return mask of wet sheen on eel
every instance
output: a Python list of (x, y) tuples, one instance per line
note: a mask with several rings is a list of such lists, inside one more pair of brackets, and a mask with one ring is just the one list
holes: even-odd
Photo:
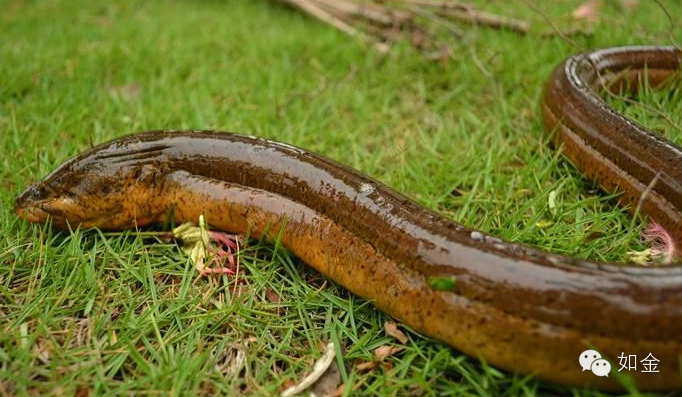
[[(524, 247), (469, 229), (419, 205), (377, 181), (350, 168), (296, 147), (250, 136), (212, 132), (168, 132), (156, 131), (122, 137), (94, 148), (66, 162), (40, 182), (28, 188), (16, 201), (16, 213), (32, 222), (45, 222), (50, 216), (54, 227), (76, 226), (121, 229), (162, 221), (172, 207), (176, 222), (196, 221), (201, 213), (213, 227), (273, 239), (282, 229), (281, 242), (297, 257), (347, 289), (374, 302), (377, 307), (415, 329), (503, 369), (567, 385), (619, 390), (615, 376), (619, 354), (636, 355), (641, 360), (650, 353), (660, 360), (658, 373), (629, 372), (641, 390), (682, 389), (680, 358), (682, 351), (682, 268), (679, 264), (648, 268), (624, 264), (594, 263)], [(679, 76), (682, 52), (670, 47), (622, 47), (573, 56), (556, 68), (544, 91), (541, 105), (546, 128), (576, 167), (609, 191), (624, 191), (621, 201), (634, 207), (641, 201), (641, 209), (682, 242), (682, 152), (675, 146), (615, 112), (595, 93), (600, 86), (624, 87), (646, 74), (655, 86), (670, 76)], [(580, 367), (577, 357), (587, 348), (595, 348), (614, 365), (610, 377), (598, 377)], [(433, 277), (454, 277), (455, 289), (443, 291), (431, 288), (427, 281)]]

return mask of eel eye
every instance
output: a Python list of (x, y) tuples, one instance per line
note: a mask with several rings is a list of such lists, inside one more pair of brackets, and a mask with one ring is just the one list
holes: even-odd
[(32, 187), (29, 193), (29, 197), (33, 200), (43, 200), (47, 198), (47, 193), (48, 193), (46, 189), (42, 187)]

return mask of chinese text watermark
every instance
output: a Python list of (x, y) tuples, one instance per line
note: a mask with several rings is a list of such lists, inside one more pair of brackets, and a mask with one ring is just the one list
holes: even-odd
[[(586, 350), (579, 356), (579, 362), (583, 371), (590, 370), (597, 376), (608, 376), (611, 369), (611, 364), (606, 360), (602, 358), (600, 353), (595, 350)], [(636, 355), (626, 355), (623, 351), (619, 357), (619, 361), (620, 369), (617, 371), (620, 372), (624, 369), (628, 371), (635, 370), (636, 372), (638, 361)], [(660, 360), (656, 359), (651, 352), (646, 357), (638, 362), (642, 364), (643, 370), (640, 372), (645, 372), (650, 373), (655, 372), (659, 372), (658, 367)]]

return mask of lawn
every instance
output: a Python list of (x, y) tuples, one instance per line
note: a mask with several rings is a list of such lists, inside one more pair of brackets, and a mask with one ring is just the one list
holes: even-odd
[[(601, 395), (591, 391), (563, 388), (497, 370), (400, 325), (409, 340), (403, 344), (384, 331), (390, 318), (307, 267), (281, 247), (252, 241), (241, 254), (241, 277), (201, 277), (176, 245), (134, 234), (106, 235), (97, 231), (56, 232), (18, 220), (12, 211), (15, 195), (69, 157), (96, 143), (129, 133), (152, 129), (213, 129), (246, 133), (289, 143), (323, 154), (368, 174), (454, 220), (505, 239), (569, 255), (604, 261), (625, 261), (630, 251), (644, 249), (638, 238), (647, 219), (634, 219), (616, 204), (615, 196), (602, 193), (548, 145), (540, 120), (538, 101), (543, 84), (558, 61), (583, 49), (621, 45), (682, 43), (682, 24), (672, 26), (655, 1), (641, 1), (636, 11), (618, 8), (616, 1), (608, 1), (590, 35), (572, 35), (573, 44), (543, 32), (552, 32), (545, 15), (565, 30), (576, 24), (569, 17), (580, 1), (557, 1), (550, 7), (541, 1), (545, 16), (522, 2), (484, 3), (484, 8), (531, 21), (530, 35), (463, 25), (464, 38), (452, 39), (453, 57), (429, 63), (406, 45), (397, 45), (387, 58), (337, 31), (286, 6), (265, 0), (2, 1), (0, 61), (0, 284), (0, 395), (275, 395), (308, 372), (328, 342), (334, 342), (343, 395), (382, 396), (463, 396)], [(682, 100), (678, 94), (647, 92), (641, 99), (647, 106), (627, 106), (615, 98), (614, 103), (640, 122), (673, 136), (682, 124)], [(393, 345), (403, 349), (372, 367), (376, 348)], [(682, 16), (682, 3), (672, 0), (663, 2), (671, 16)]]

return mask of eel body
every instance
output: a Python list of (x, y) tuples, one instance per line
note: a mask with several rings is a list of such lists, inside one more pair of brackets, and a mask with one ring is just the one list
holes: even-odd
[[(614, 376), (620, 355), (636, 355), (639, 361), (651, 354), (659, 361), (656, 373), (628, 372), (641, 390), (682, 389), (680, 358), (682, 351), (682, 267), (673, 264), (649, 269), (625, 264), (595, 263), (553, 254), (515, 244), (467, 228), (421, 206), (379, 182), (352, 169), (299, 148), (250, 136), (205, 131), (173, 132), (156, 131), (127, 136), (98, 146), (68, 161), (42, 181), (28, 188), (16, 201), (16, 213), (32, 222), (52, 221), (54, 227), (76, 226), (120, 229), (163, 221), (172, 207), (176, 222), (196, 221), (201, 213), (213, 227), (272, 239), (279, 237), (282, 244), (306, 263), (349, 290), (372, 301), (380, 309), (421, 332), (502, 369), (535, 376), (558, 384), (614, 390), (622, 388)], [(545, 89), (541, 105), (546, 126), (572, 163), (607, 189), (622, 191), (624, 203), (635, 204), (682, 242), (682, 154), (678, 148), (613, 111), (595, 92), (600, 85), (623, 86), (647, 74), (655, 85), (680, 71), (682, 51), (665, 47), (623, 47), (573, 56), (556, 68)], [(600, 377), (582, 369), (578, 357), (587, 349), (597, 350), (614, 365), (610, 377)], [(430, 279), (454, 278), (455, 288), (435, 289)]]

